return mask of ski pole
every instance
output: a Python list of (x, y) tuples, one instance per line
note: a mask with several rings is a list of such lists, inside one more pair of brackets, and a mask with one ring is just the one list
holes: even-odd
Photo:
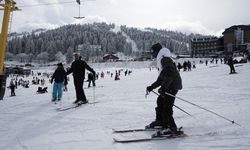
[(95, 86), (93, 86), (93, 102), (95, 106)]
[(164, 93), (168, 95), (176, 98), (190, 104), (204, 110), (209, 112), (213, 114), (226, 120), (232, 123), (233, 124), (237, 124), (235, 125), (242, 126), (233, 120), (231, 120), (227, 118), (212, 111), (198, 105), (188, 101), (189, 100), (186, 100), (182, 98), (176, 96), (166, 92)]
[[(174, 106), (178, 109), (182, 111), (190, 116), (193, 116), (187, 112), (174, 104)], [(157, 92), (153, 91), (152, 90), (153, 93), (159, 96), (160, 96)]]
[(150, 93), (146, 90), (145, 98), (147, 98), (147, 97), (149, 94)]

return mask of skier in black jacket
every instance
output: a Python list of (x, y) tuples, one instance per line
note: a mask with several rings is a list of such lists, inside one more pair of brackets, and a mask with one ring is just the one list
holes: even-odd
[(236, 73), (234, 66), (233, 56), (231, 55), (229, 55), (228, 58), (228, 64), (230, 68), (230, 74)]
[(93, 73), (94, 77), (95, 76), (95, 72), (85, 61), (81, 60), (81, 57), (79, 53), (75, 53), (77, 54), (74, 54), (75, 59), (71, 65), (71, 66), (67, 72), (67, 75), (73, 72), (74, 84), (76, 92), (76, 101), (73, 103), (78, 104), (84, 104), (88, 103), (88, 102), (84, 93), (83, 87), (83, 83), (85, 78), (85, 69), (86, 69)]
[(66, 71), (65, 71), (62, 63), (58, 63), (57, 66), (58, 66), (54, 73), (53, 74), (51, 80), (51, 84), (53, 83), (53, 79), (54, 81), (52, 96), (52, 102), (59, 101), (61, 100), (62, 96), (62, 90), (64, 82), (67, 82), (66, 73)]
[(168, 93), (171, 94), (175, 96), (177, 94), (178, 90), (182, 89), (182, 81), (179, 73), (177, 69), (175, 64), (171, 58), (171, 54), (169, 50), (166, 48), (162, 48), (160, 44), (158, 43), (154, 45), (153, 44), (152, 48), (154, 52), (157, 57), (158, 65), (157, 67), (160, 69), (160, 73), (156, 81), (151, 85), (147, 87), (147, 91), (150, 92), (154, 89), (160, 86), (160, 88), (158, 91), (160, 94), (157, 99), (156, 116), (156, 120), (150, 124), (145, 128), (153, 128), (156, 126), (162, 126), (162, 130), (157, 133), (161, 134), (165, 134), (174, 133), (177, 131), (177, 127), (174, 120), (173, 115), (173, 109), (175, 98), (164, 93)]
[(92, 73), (88, 73), (88, 81), (87, 79), (88, 83), (88, 86), (89, 88), (92, 81), (92, 85), (95, 86), (96, 86), (95, 83), (95, 77)]

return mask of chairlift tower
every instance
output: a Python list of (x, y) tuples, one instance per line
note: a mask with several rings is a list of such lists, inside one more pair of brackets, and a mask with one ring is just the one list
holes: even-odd
[(5, 3), (1, 3), (4, 0), (0, 0), (0, 9), (4, 11), (2, 23), (2, 27), (0, 37), (0, 100), (2, 100), (5, 92), (6, 82), (6, 76), (4, 73), (4, 62), (6, 54), (7, 39), (8, 35), (9, 27), (11, 19), (10, 18), (11, 12), (18, 10), (18, 8), (14, 5), (17, 3), (13, 0), (5, 0)]

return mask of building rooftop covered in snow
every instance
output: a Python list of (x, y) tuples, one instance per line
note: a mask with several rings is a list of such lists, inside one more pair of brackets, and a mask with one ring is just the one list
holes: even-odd
[(116, 54), (112, 53), (110, 54), (105, 54), (103, 57), (103, 61), (108, 62), (112, 62), (120, 60), (119, 59), (118, 55), (117, 57)]

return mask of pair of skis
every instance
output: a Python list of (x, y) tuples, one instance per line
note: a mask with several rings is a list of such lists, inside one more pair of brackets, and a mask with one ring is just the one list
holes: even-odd
[(99, 101), (95, 101), (97, 102), (89, 102), (85, 104), (73, 104), (69, 106), (57, 108), (56, 110), (59, 111), (64, 111), (76, 108), (82, 106), (82, 105), (93, 104), (99, 103)]
[[(182, 131), (181, 132), (182, 127), (180, 127), (177, 132), (178, 133), (173, 134), (170, 134), (158, 136), (154, 136), (143, 138), (125, 139), (121, 139), (113, 138), (113, 139), (115, 143), (127, 143), (138, 142), (142, 142), (156, 140), (163, 140), (177, 138), (184, 137), (188, 136)], [(113, 129), (113, 132), (116, 133), (125, 133), (134, 132), (151, 131), (156, 131), (160, 129), (131, 129), (121, 130), (117, 130)]]

